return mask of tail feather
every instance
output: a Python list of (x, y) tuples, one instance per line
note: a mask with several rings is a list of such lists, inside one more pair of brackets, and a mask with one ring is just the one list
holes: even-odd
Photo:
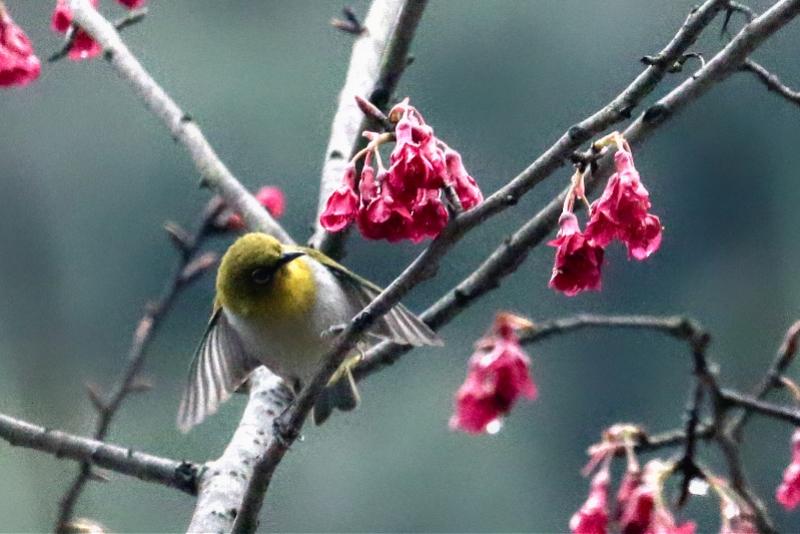
[(360, 396), (355, 381), (349, 368), (345, 368), (337, 380), (331, 382), (320, 394), (315, 403), (313, 410), (313, 420), (316, 425), (320, 425), (326, 421), (330, 416), (335, 408), (344, 411), (350, 411), (356, 408), (360, 402)]

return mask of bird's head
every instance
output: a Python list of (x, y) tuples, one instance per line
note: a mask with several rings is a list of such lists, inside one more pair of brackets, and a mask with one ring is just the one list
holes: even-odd
[(218, 270), (216, 285), (218, 302), (223, 306), (238, 314), (247, 315), (258, 312), (267, 306), (281, 303), (269, 303), (272, 299), (284, 298), (279, 286), (289, 284), (298, 288), (312, 282), (306, 265), (289, 273), (289, 264), (305, 254), (300, 250), (284, 246), (272, 236), (261, 233), (248, 233), (235, 241), (224, 254)]

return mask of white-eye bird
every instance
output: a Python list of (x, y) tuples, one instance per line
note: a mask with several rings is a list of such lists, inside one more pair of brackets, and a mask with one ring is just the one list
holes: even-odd
[[(284, 379), (295, 392), (312, 379), (323, 357), (335, 344), (337, 328), (345, 325), (380, 293), (380, 288), (350, 271), (321, 252), (306, 247), (283, 245), (273, 237), (262, 233), (249, 233), (236, 240), (224, 254), (217, 273), (216, 294), (212, 315), (192, 362), (177, 419), (179, 430), (186, 432), (211, 414), (241, 386), (256, 367), (264, 365)], [(368, 333), (366, 341), (386, 339), (409, 345), (442, 345), (441, 341), (427, 325), (401, 305), (397, 305), (381, 318)], [(333, 408), (351, 410), (357, 405), (359, 397), (350, 369), (352, 357), (336, 373), (315, 404), (314, 419), (318, 425), (329, 416)]]

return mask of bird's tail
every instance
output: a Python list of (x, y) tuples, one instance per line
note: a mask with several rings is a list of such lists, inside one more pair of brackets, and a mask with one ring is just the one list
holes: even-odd
[(313, 420), (316, 425), (321, 425), (331, 414), (335, 408), (344, 411), (350, 411), (356, 408), (360, 401), (360, 396), (354, 379), (351, 370), (351, 366), (353, 362), (346, 362), (332, 378), (325, 389), (321, 392), (315, 403), (313, 410)]

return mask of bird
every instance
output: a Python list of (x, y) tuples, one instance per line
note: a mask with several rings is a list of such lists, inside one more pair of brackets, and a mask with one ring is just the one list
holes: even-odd
[[(300, 246), (284, 244), (271, 235), (253, 232), (242, 235), (225, 252), (218, 267), (215, 286), (216, 292), (212, 314), (192, 360), (178, 411), (177, 423), (179, 430), (185, 433), (218, 410), (219, 406), (244, 384), (253, 370), (263, 365), (282, 378), (296, 395), (312, 379), (326, 353), (334, 347), (337, 333), (381, 292), (381, 288), (349, 270), (319, 250)], [(423, 321), (399, 303), (376, 322), (359, 343), (359, 350), (383, 340), (414, 346), (438, 346), (444, 343)], [(359, 395), (350, 369), (359, 358), (358, 353), (345, 360), (316, 401), (313, 411), (315, 424), (322, 424), (336, 408), (346, 411), (354, 409), (359, 403)]]

